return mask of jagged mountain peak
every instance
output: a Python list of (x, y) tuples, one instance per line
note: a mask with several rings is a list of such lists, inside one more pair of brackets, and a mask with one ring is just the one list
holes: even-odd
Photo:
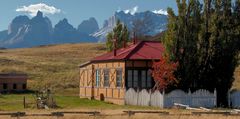
[(91, 17), (90, 16), (89, 21), (95, 21), (97, 20), (93, 17)]
[(66, 23), (69, 24), (67, 19), (65, 18), (59, 21), (62, 23)]
[(78, 31), (82, 33), (88, 34), (88, 35), (93, 33), (97, 31), (98, 29), (99, 31), (99, 27), (97, 21), (94, 17), (90, 17), (88, 20), (84, 20), (78, 27)]
[(83, 39), (86, 40), (88, 40), (88, 42), (92, 42), (97, 41), (95, 38), (91, 37), (87, 34), (82, 34), (78, 32), (76, 28), (75, 28), (70, 24), (69, 24), (67, 19), (65, 18), (61, 20), (55, 25), (54, 30), (53, 37), (53, 41), (56, 43), (74, 43), (83, 41)]
[(55, 31), (59, 31), (59, 30), (63, 31), (64, 30), (71, 31), (75, 31), (76, 29), (70, 24), (69, 23), (67, 19), (65, 18), (61, 20), (55, 25), (54, 30)]
[(43, 17), (43, 13), (40, 11), (38, 11), (36, 17)]
[(12, 21), (12, 23), (21, 22), (25, 22), (30, 20), (28, 16), (24, 15), (22, 15), (15, 17)]
[(22, 27), (30, 21), (29, 17), (28, 17), (24, 15), (20, 15), (20, 16), (15, 17), (10, 24), (8, 28), (8, 34), (9, 34), (13, 35), (17, 33), (20, 27)]
[(115, 26), (117, 20), (119, 20), (125, 24), (128, 28), (129, 31), (131, 31), (133, 27), (133, 22), (138, 19), (143, 19), (146, 17), (152, 21), (154, 27), (155, 26), (157, 27), (153, 28), (152, 27), (152, 31), (145, 35), (149, 35), (153, 36), (165, 30), (166, 28), (167, 21), (167, 17), (166, 15), (156, 14), (151, 11), (139, 12), (138, 12), (134, 14), (126, 13), (123, 11), (117, 11), (119, 12), (115, 12), (113, 16), (112, 16), (107, 20), (104, 23), (103, 28), (102, 28), (96, 32), (91, 35), (99, 39), (99, 42), (104, 42), (108, 33), (112, 31)]

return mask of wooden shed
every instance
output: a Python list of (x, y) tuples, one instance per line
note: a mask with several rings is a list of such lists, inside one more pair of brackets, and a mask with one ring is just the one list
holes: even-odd
[(126, 90), (130, 88), (139, 89), (149, 89), (154, 86), (154, 82), (152, 77), (150, 73), (150, 69), (152, 65), (152, 60), (159, 60), (163, 53), (164, 49), (163, 45), (159, 42), (153, 41), (142, 41), (140, 42), (131, 44), (127, 47), (115, 50), (99, 56), (86, 63), (80, 65), (80, 98), (84, 98), (95, 99), (109, 102), (117, 104), (125, 104), (124, 99)]
[(11, 74), (0, 74), (0, 93), (9, 92), (21, 92), (26, 91), (27, 87), (27, 78), (28, 78), (26, 74), (15, 74), (9, 73)]

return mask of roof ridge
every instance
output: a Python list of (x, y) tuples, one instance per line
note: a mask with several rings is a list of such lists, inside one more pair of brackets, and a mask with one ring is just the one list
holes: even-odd
[[(129, 48), (123, 52), (119, 53), (116, 54), (119, 55), (120, 55), (125, 53), (129, 51), (130, 50), (134, 49), (134, 47), (137, 47), (133, 45), (132, 47), (130, 46), (126, 47)], [(127, 49), (125, 48), (121, 48), (116, 51)]]
[[(115, 57), (113, 54), (113, 50), (112, 52), (108, 52), (99, 56), (98, 56), (93, 59), (89, 61), (91, 62), (99, 61), (114, 60), (119, 60), (142, 59), (147, 59), (145, 60), (154, 59), (158, 59), (164, 50), (164, 47), (161, 42), (153, 41), (139, 41), (134, 44), (129, 44), (127, 47), (123, 48), (116, 49), (117, 54), (116, 55)], [(158, 53), (159, 52), (161, 53)]]
[(145, 41), (142, 41), (138, 42), (134, 48), (133, 49), (133, 50), (128, 53), (124, 59), (128, 58), (137, 50), (135, 49), (139, 49), (139, 48), (144, 42)]
[(159, 48), (154, 47), (148, 44), (144, 44), (154, 49), (161, 50), (163, 49), (161, 47)]

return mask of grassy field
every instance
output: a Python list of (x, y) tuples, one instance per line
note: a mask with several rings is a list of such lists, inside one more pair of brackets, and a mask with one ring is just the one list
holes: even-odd
[[(33, 103), (34, 101), (34, 96), (31, 94), (12, 94), (10, 95), (0, 95), (0, 113), (12, 112), (16, 112), (18, 111), (22, 112), (26, 112), (26, 114), (49, 114), (52, 112), (64, 111), (68, 112), (85, 111), (83, 112), (90, 111), (97, 111), (101, 113), (103, 115), (95, 116), (80, 114), (64, 114), (64, 117), (61, 117), (61, 119), (117, 119), (171, 119), (239, 119), (240, 116), (234, 115), (223, 115), (219, 114), (201, 115), (192, 115), (191, 112), (196, 112), (196, 110), (174, 109), (163, 109), (151, 107), (126, 106), (116, 105), (94, 100), (82, 99), (77, 98), (79, 97), (73, 96), (64, 96), (56, 95), (55, 97), (57, 104), (60, 107), (56, 109), (44, 110), (37, 110), (37, 109), (30, 106), (26, 109), (23, 108), (23, 97), (25, 96), (28, 104), (29, 102)], [(160, 111), (169, 112), (170, 114), (171, 115), (166, 115), (149, 113), (149, 114), (145, 113), (141, 113), (133, 115), (130, 118), (127, 114), (123, 113), (123, 111), (131, 110), (152, 111)], [(22, 119), (55, 119), (58, 117), (50, 116), (25, 116), (20, 118)], [(5, 115), (0, 115), (0, 119), (10, 119), (14, 118), (9, 115), (3, 116)], [(220, 109), (222, 110), (217, 110), (214, 111), (227, 111), (225, 110)]]
[[(105, 53), (106, 49), (104, 44), (90, 43), (86, 43), (82, 44), (73, 44), (55, 45), (38, 47), (32, 48), (18, 49), (0, 50), (0, 72), (21, 72), (26, 73), (30, 76), (30, 80), (28, 82), (28, 89), (37, 89), (47, 87), (53, 90), (57, 91), (61, 89), (61, 93), (77, 95), (78, 79), (78, 65), (87, 61), (96, 56)], [(236, 79), (233, 85), (233, 88), (240, 89), (240, 72), (235, 75)], [(63, 92), (62, 90), (67, 90)]]
[[(56, 91), (59, 89), (63, 90), (64, 89), (68, 90), (69, 87), (71, 89), (68, 93), (73, 91), (73, 94), (76, 94), (76, 92), (78, 85), (78, 65), (87, 61), (92, 58), (105, 52), (104, 44), (90, 44), (87, 43), (83, 44), (71, 44), (57, 45), (37, 47), (34, 48), (18, 49), (0, 50), (0, 73), (6, 72), (7, 73), (11, 72), (22, 73), (27, 73), (31, 79), (28, 82), (28, 89), (37, 89), (47, 87), (51, 89)], [(71, 90), (76, 89), (75, 91)]]
[[(158, 108), (150, 107), (146, 107), (130, 106), (126, 106), (111, 104), (106, 102), (94, 100), (85, 99), (81, 99), (77, 96), (65, 96), (56, 94), (54, 97), (55, 100), (57, 104), (58, 108), (54, 109), (55, 110), (62, 109), (66, 110), (83, 109), (99, 110), (110, 109), (149, 109), (147, 110), (156, 109)], [(5, 95), (0, 95), (0, 111), (23, 111), (36, 110), (35, 99), (36, 98), (34, 94), (9, 94)], [(25, 96), (27, 107), (25, 110), (23, 104), (23, 99)]]

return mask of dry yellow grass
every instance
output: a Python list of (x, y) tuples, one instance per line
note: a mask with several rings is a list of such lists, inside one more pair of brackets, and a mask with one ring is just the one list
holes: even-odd
[(33, 48), (17, 49), (0, 50), (0, 72), (23, 72), (28, 74), (30, 78), (28, 85), (30, 89), (36, 89), (46, 87), (54, 89), (58, 89), (59, 88), (64, 89), (69, 88), (73, 88), (73, 89), (78, 87), (78, 65), (85, 62), (98, 55), (106, 52), (104, 44), (90, 43), (85, 43), (83, 44), (71, 44), (57, 45), (38, 47)]

